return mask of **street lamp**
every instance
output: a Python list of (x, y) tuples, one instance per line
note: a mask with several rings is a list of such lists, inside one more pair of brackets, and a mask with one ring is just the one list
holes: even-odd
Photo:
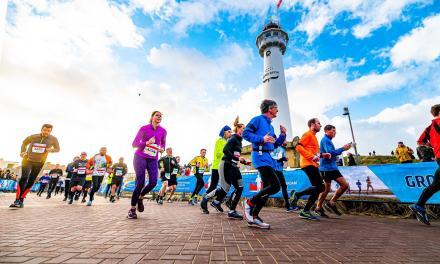
[(351, 121), (350, 113), (348, 107), (344, 107), (343, 110), (343, 114), (344, 116), (348, 116), (348, 118), (350, 126), (352, 137), (353, 142), (353, 146), (355, 153), (356, 160), (359, 166), (359, 160), (358, 156), (357, 147), (354, 136), (353, 129)]

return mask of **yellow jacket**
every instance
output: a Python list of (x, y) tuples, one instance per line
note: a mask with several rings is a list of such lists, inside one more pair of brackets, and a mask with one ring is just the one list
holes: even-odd
[(412, 154), (414, 153), (412, 149), (406, 146), (402, 146), (404, 147), (397, 147), (395, 151), (395, 155), (401, 163), (407, 161), (412, 160), (411, 155)]
[(208, 159), (205, 157), (197, 156), (190, 161), (190, 164), (193, 168), (193, 172), (195, 173), (202, 174), (206, 171), (208, 170)]

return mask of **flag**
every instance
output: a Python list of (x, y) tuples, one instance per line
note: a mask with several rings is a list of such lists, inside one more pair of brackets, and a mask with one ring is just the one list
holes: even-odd
[(282, 4), (282, 0), (279, 0), (277, 6), (278, 10), (279, 9), (281, 4)]

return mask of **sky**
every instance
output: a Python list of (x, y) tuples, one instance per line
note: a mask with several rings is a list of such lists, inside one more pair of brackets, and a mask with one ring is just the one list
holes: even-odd
[[(111, 1), (99, 0), (12, 0), (0, 2), (0, 114), (2, 125), (0, 140), (0, 158), (18, 161), (21, 143), (27, 135), (38, 133), (43, 122), (54, 124), (53, 134), (60, 140), (61, 152), (50, 156), (48, 161), (65, 164), (82, 151), (94, 154), (104, 145), (115, 160), (122, 155), (131, 166), (133, 154), (131, 143), (139, 128), (148, 123), (150, 115), (156, 109), (163, 113), (162, 126), (168, 130), (167, 143), (186, 162), (198, 154), (200, 148), (207, 148), (210, 159), (220, 129), (226, 124), (231, 125), (238, 114), (244, 124), (259, 113), (259, 105), (263, 97), (261, 81), (264, 64), (255, 45), (256, 37), (275, 10), (276, 0), (201, 0), (197, 1), (153, 0)], [(415, 149), (418, 136), (431, 120), (430, 106), (440, 103), (440, 2), (433, 0), (284, 0), (278, 12), (282, 27), (289, 35), (290, 40), (284, 58), (284, 64), (293, 130), (292, 135), (302, 135), (307, 129), (307, 120), (315, 116), (324, 124), (334, 124), (338, 132), (334, 141), (337, 146), (352, 141), (347, 118), (341, 115), (343, 107), (349, 107), (359, 153), (364, 155), (374, 150), (379, 154), (389, 154), (400, 140)]]

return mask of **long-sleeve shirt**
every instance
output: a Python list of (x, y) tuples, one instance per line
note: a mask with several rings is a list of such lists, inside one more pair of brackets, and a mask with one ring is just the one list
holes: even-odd
[(73, 173), (73, 162), (71, 163), (69, 163), (66, 168), (66, 172), (67, 174), (66, 179), (70, 179)]
[(421, 135), (418, 141), (418, 144), (425, 144), (428, 142), (430, 143), (434, 150), (435, 157), (440, 160), (440, 118), (433, 119), (431, 125), (427, 127)]
[(395, 151), (395, 155), (401, 163), (407, 161), (412, 160), (411, 153), (409, 153), (413, 150), (406, 146), (401, 146), (403, 147), (397, 147)]
[(213, 161), (212, 164), (211, 169), (219, 170), (218, 169), (219, 165), (221, 160), (223, 156), (223, 149), (227, 142), (223, 137), (219, 137), (221, 138), (218, 138), (215, 144)]
[[(134, 140), (133, 141), (132, 146), (137, 149), (135, 154), (141, 157), (150, 159), (154, 159), (158, 160), (158, 154), (160, 148), (164, 149), (166, 145), (166, 139), (167, 131), (159, 125), (156, 129), (150, 124), (140, 128)], [(146, 144), (153, 136), (155, 139), (155, 143), (147, 146)]]
[(242, 148), (242, 137), (236, 134), (235, 134), (231, 136), (231, 137), (227, 142), (223, 149), (223, 155), (222, 159), (226, 161), (226, 162), (230, 162), (233, 166), (238, 167), (238, 164), (241, 156)]
[(195, 174), (204, 174), (204, 173), (208, 168), (209, 167), (208, 160), (206, 157), (198, 156), (191, 160), (189, 164), (195, 169), (193, 170)]
[(60, 150), (59, 144), (57, 138), (51, 135), (44, 137), (40, 134), (35, 134), (30, 136), (29, 136), (24, 140), (22, 144), (20, 153), (27, 152), (27, 156), (24, 157), (29, 161), (36, 162), (45, 163), (47, 157), (49, 152), (48, 151), (50, 148), (51, 152), (59, 152)]
[[(282, 134), (278, 137), (275, 134), (273, 126), (271, 124), (271, 119), (262, 114), (251, 119), (244, 130), (242, 135), (244, 139), (252, 143), (252, 151), (251, 156), (252, 162), (255, 168), (266, 166), (274, 168), (276, 166), (275, 162), (270, 154), (275, 148), (283, 144), (286, 138), (286, 135)], [(264, 137), (267, 135), (271, 136), (276, 139), (276, 143), (264, 143)]]
[(303, 168), (309, 166), (313, 166), (317, 167), (319, 166), (317, 162), (313, 161), (313, 159), (319, 152), (319, 144), (315, 134), (313, 131), (310, 130), (305, 133), (302, 136), (296, 148), (300, 155), (300, 167)]
[(111, 167), (112, 163), (112, 158), (108, 155), (95, 154), (87, 163), (87, 169), (89, 170), (93, 170), (92, 176), (105, 176), (105, 174), (107, 170), (107, 168)]
[(325, 134), (320, 143), (320, 152), (323, 153), (328, 153), (332, 154), (330, 159), (326, 158), (322, 158), (320, 161), (319, 170), (322, 171), (329, 171), (338, 170), (336, 162), (337, 160), (337, 156), (341, 155), (345, 149), (341, 148), (335, 149), (335, 147), (332, 141), (332, 140), (333, 139), (326, 135)]

